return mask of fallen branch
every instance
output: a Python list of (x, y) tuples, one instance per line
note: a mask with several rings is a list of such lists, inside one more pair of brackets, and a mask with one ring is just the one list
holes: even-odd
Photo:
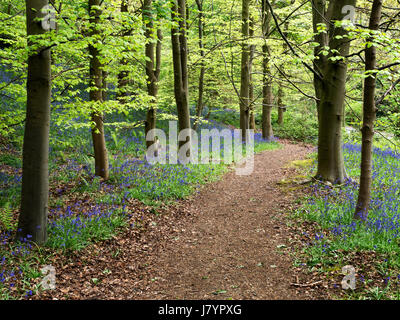
[(322, 281), (321, 279), (320, 281), (318, 281), (313, 283), (307, 284), (291, 283), (291, 285), (301, 287), (309, 287), (317, 285), (323, 282)]

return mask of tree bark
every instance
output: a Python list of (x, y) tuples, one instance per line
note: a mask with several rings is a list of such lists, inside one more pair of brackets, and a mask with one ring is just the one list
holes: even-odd
[[(326, 56), (320, 53), (324, 47), (328, 45), (328, 41), (327, 34), (323, 32), (318, 33), (318, 26), (324, 23), (327, 29), (329, 25), (325, 20), (326, 18), (326, 0), (312, 0), (313, 8), (312, 12), (313, 20), (313, 24), (314, 42), (318, 43), (318, 46), (314, 47), (314, 56), (316, 57), (313, 62), (314, 69), (318, 71), (321, 75), (323, 70), (326, 63)], [(314, 73), (314, 84), (315, 94), (317, 99), (317, 110), (318, 118), (320, 115), (320, 103), (322, 95), (323, 89), (323, 80)]]
[[(147, 88), (147, 92), (153, 99), (147, 112), (145, 124), (145, 136), (147, 137), (150, 131), (156, 128), (156, 112), (158, 89), (158, 85), (161, 63), (161, 44), (162, 38), (161, 29), (157, 30), (155, 36), (153, 29), (154, 27), (152, 9), (153, 0), (145, 0), (143, 3), (143, 16), (145, 27), (145, 35), (146, 39), (145, 52), (147, 58), (146, 62)], [(149, 148), (155, 143), (155, 137), (153, 134), (146, 142), (147, 149)], [(154, 42), (154, 38), (156, 38), (156, 43)]]
[[(106, 71), (102, 71), (102, 100), (103, 102), (107, 101), (108, 97), (107, 86), (107, 81), (108, 73)], [(102, 67), (104, 67), (103, 65)]]
[[(277, 106), (278, 104), (278, 124), (281, 125), (283, 124), (284, 114), (285, 110), (283, 102), (284, 95), (283, 88), (280, 84), (278, 90)], [(284, 34), (287, 38), (289, 25), (287, 21), (284, 26)], [(285, 66), (283, 62), (280, 66), (280, 70), (284, 73)], [(287, 45), (285, 41), (283, 44), (283, 49), (284, 53), (287, 49)]]
[[(179, 26), (174, 25), (172, 26), (171, 35), (173, 59), (174, 79), (174, 86), (175, 98), (177, 106), (179, 131), (186, 129), (190, 129), (190, 119), (188, 89), (187, 55), (186, 24), (186, 0), (172, 0), (172, 21)], [(179, 144), (180, 147), (191, 140), (189, 136), (186, 141), (180, 141)]]
[(270, 58), (270, 50), (267, 44), (267, 38), (270, 32), (270, 28), (271, 14), (269, 10), (267, 5), (266, 0), (262, 0), (262, 31), (263, 35), (264, 43), (262, 47), (263, 57), (263, 89), (262, 112), (262, 136), (264, 140), (269, 140), (273, 137), (273, 133), (271, 121), (271, 115), (273, 100), (271, 79), (270, 76), (270, 68), (269, 64)]
[(242, 131), (242, 140), (247, 142), (247, 129), (249, 129), (249, 96), (250, 76), (249, 61), (250, 53), (250, 49), (248, 44), (249, 30), (249, 10), (250, 0), (242, 0), (242, 38), (244, 39), (242, 43), (241, 66), (241, 76), (240, 99), (240, 128)]
[[(40, 245), (46, 242), (47, 238), (47, 225), (49, 185), (48, 168), (49, 146), (50, 110), (51, 100), (51, 54), (50, 49), (42, 48), (30, 53), (28, 60), (27, 89), (27, 104), (25, 130), (24, 134), (23, 155), (22, 187), (21, 196), (21, 210), (19, 216), (17, 235), (17, 241), (26, 238)], [(26, 0), (26, 18), (27, 32), (28, 36), (44, 34), (46, 30), (43, 30), (41, 25), (36, 19), (43, 18), (42, 8), (48, 4), (48, 0)], [(34, 45), (30, 39), (28, 39), (28, 47)]]
[[(371, 196), (372, 174), (372, 159), (373, 139), (374, 133), (373, 128), (376, 117), (375, 95), (376, 79), (376, 72), (368, 76), (364, 81), (363, 114), (362, 141), (361, 160), (361, 172), (358, 198), (354, 216), (355, 219), (365, 220), (367, 217)], [(378, 30), (381, 18), (382, 0), (373, 0), (372, 9), (369, 24), (369, 29), (374, 31)], [(369, 46), (367, 44), (365, 52), (365, 68), (366, 74), (376, 69), (376, 49), (375, 45)], [(372, 35), (366, 42), (373, 42), (374, 38)]]
[[(129, 82), (128, 80), (129, 74), (127, 70), (121, 70), (118, 75), (118, 84), (117, 99), (120, 103), (125, 104), (127, 101), (127, 97), (128, 93), (126, 88)], [(129, 11), (128, 4), (128, 0), (121, 0), (121, 13), (128, 13)], [(120, 63), (123, 67), (127, 66), (128, 62), (127, 59), (123, 58)], [(123, 32), (123, 36), (127, 36), (131, 34), (131, 31), (132, 30), (128, 29)]]
[(203, 4), (203, 0), (196, 0), (197, 8), (199, 12), (198, 21), (199, 44), (200, 56), (201, 57), (200, 70), (198, 86), (198, 98), (196, 108), (196, 115), (195, 122), (193, 128), (195, 130), (197, 129), (198, 123), (202, 113), (203, 109), (204, 82), (205, 72), (205, 65), (204, 58), (205, 56), (203, 39), (204, 33), (204, 28), (205, 24), (204, 21)]
[[(250, 48), (249, 63), (249, 79), (250, 77), (249, 84), (249, 110), (250, 108), (249, 128), (254, 130), (256, 129), (255, 122), (255, 106), (254, 95), (253, 74), (252, 76), (253, 68), (253, 63), (256, 47), (254, 44), (251, 44), (249, 48)], [(254, 36), (254, 18), (250, 16), (249, 31), (249, 37), (251, 40)]]
[(278, 121), (277, 121), (279, 125), (282, 125), (283, 123), (284, 114), (283, 97), (283, 90), (281, 86), (278, 89), (278, 97), (277, 101), (278, 107)]
[[(319, 43), (319, 48), (328, 45), (331, 51), (324, 59), (317, 49), (316, 54), (320, 59), (314, 61), (314, 66), (321, 77), (316, 76), (314, 80), (316, 95), (319, 100), (317, 104), (319, 127), (318, 152), (318, 161), (317, 178), (324, 181), (341, 184), (347, 177), (344, 166), (342, 147), (342, 134), (341, 130), (343, 115), (343, 109), (346, 85), (347, 65), (344, 59), (332, 59), (348, 55), (350, 43), (346, 37), (347, 31), (342, 27), (334, 27), (334, 21), (339, 21), (343, 19), (345, 14), (341, 11), (346, 4), (355, 7), (356, 0), (341, 0), (337, 1), (331, 1), (327, 10), (325, 1), (314, 1), (313, 18), (314, 29), (320, 23), (325, 23), (329, 21), (327, 33), (318, 35), (315, 40)], [(341, 36), (340, 40), (335, 36)]]
[[(103, 114), (94, 107), (91, 116), (92, 121), (94, 125), (91, 130), (94, 150), (95, 166), (95, 175), (102, 177), (106, 181), (109, 176), (109, 172), (108, 157), (104, 134)], [(103, 102), (103, 96), (102, 92), (103, 82), (103, 74), (99, 57), (100, 53), (97, 47), (92, 44), (89, 45), (90, 61), (90, 85), (91, 89), (89, 94), (90, 100), (98, 106)], [(90, 35), (93, 37), (97, 36), (99, 32), (97, 28), (100, 20), (100, 11), (98, 8), (100, 5), (100, 0), (89, 0), (89, 7), (88, 7), (91, 25), (91, 31)]]

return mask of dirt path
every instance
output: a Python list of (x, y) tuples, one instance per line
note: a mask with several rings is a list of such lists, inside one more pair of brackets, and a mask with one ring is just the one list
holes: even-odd
[(220, 181), (206, 187), (189, 200), (183, 201), (175, 211), (155, 221), (146, 222), (148, 230), (141, 234), (134, 230), (130, 231), (121, 238), (114, 239), (91, 250), (89, 256), (82, 254), (60, 268), (64, 269), (57, 277), (59, 291), (45, 293), (41, 298), (76, 299), (261, 299), (316, 299), (314, 292), (290, 285), (296, 281), (296, 274), (289, 254), (290, 248), (289, 240), (291, 235), (285, 221), (284, 212), (288, 213), (293, 195), (288, 195), (281, 192), (276, 183), (289, 175), (293, 175), (293, 171), (284, 167), (288, 162), (303, 158), (311, 150), (303, 146), (292, 144), (284, 144), (282, 149), (264, 152), (255, 156), (255, 168), (253, 174), (248, 176), (237, 176), (233, 170)]
[(287, 244), (288, 237), (286, 225), (283, 220), (281, 209), (288, 203), (288, 199), (278, 190), (276, 183), (285, 178), (285, 169), (281, 168), (287, 162), (303, 158), (308, 150), (298, 145), (287, 144), (279, 150), (265, 152), (255, 156), (255, 170), (251, 176), (237, 176), (234, 171), (225, 176), (224, 179), (201, 192), (191, 203), (190, 210), (196, 212), (196, 218), (187, 225), (176, 240), (168, 245), (160, 254), (157, 264), (157, 283), (150, 287), (149, 292), (144, 292), (140, 298), (178, 299), (203, 299), (232, 297), (234, 299), (290, 299), (307, 298), (304, 294), (300, 294), (290, 283), (295, 281), (291, 268), (292, 263), (287, 254), (279, 254), (277, 248)]

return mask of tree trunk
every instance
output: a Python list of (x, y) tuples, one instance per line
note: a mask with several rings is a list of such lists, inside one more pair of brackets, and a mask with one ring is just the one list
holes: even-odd
[[(325, 23), (326, 29), (330, 25), (326, 23), (326, 0), (313, 0), (313, 8), (312, 12), (313, 18), (313, 24), (314, 42), (318, 43), (318, 46), (314, 47), (314, 55), (316, 58), (313, 62), (314, 69), (318, 71), (322, 75), (324, 67), (326, 63), (326, 56), (320, 53), (324, 47), (328, 45), (328, 41), (327, 34), (323, 32), (318, 33), (318, 26)], [(318, 118), (320, 115), (320, 103), (322, 95), (323, 79), (314, 74), (314, 84), (315, 94), (317, 99), (317, 110)]]
[[(278, 124), (281, 125), (283, 124), (284, 114), (285, 110), (283, 102), (284, 94), (282, 85), (279, 85), (278, 92), (277, 104), (278, 106)], [(287, 38), (289, 25), (287, 21), (284, 26), (284, 34)], [(287, 49), (287, 45), (285, 41), (283, 44), (283, 55)], [(285, 66), (283, 62), (280, 66), (280, 70), (284, 73)]]
[(210, 106), (209, 104), (208, 111), (208, 112), (206, 116), (205, 115), (205, 119), (208, 119), (206, 120), (210, 119), (212, 108), (211, 104)]
[(248, 44), (249, 30), (249, 10), (250, 0), (242, 0), (242, 38), (244, 39), (242, 44), (241, 65), (241, 76), (240, 99), (240, 128), (242, 131), (242, 140), (247, 142), (247, 129), (249, 129), (249, 96), (250, 76), (249, 61), (250, 53), (250, 49)]
[(283, 90), (281, 86), (280, 86), (278, 90), (278, 97), (277, 101), (278, 107), (278, 121), (277, 121), (279, 125), (282, 125), (283, 123), (284, 112), (283, 99)]
[[(23, 169), (22, 176), (21, 209), (18, 222), (17, 241), (25, 238), (40, 245), (46, 242), (47, 238), (47, 226), (49, 181), (48, 174), (49, 138), (51, 91), (51, 54), (50, 49), (39, 49), (28, 56), (27, 93), (27, 106), (23, 150)], [(28, 36), (46, 33), (36, 19), (43, 18), (42, 8), (48, 4), (48, 0), (26, 0), (26, 18), (27, 32)], [(28, 38), (28, 46), (34, 45)]]
[[(94, 150), (95, 164), (95, 175), (102, 177), (106, 181), (109, 176), (109, 170), (107, 150), (105, 141), (104, 132), (103, 116), (100, 111), (93, 109), (91, 116), (94, 125), (91, 130)], [(103, 73), (101, 69), (101, 64), (99, 60), (99, 51), (97, 47), (91, 44), (89, 45), (90, 61), (90, 87), (91, 87), (89, 95), (91, 101), (97, 105), (100, 105), (103, 101), (102, 86), (103, 88)], [(100, 18), (100, 11), (98, 8), (100, 5), (100, 0), (89, 0), (89, 7), (88, 7), (91, 25), (91, 36), (94, 36), (100, 32), (97, 29)]]
[[(172, 0), (172, 20), (179, 24), (177, 29), (176, 26), (172, 26), (171, 35), (173, 59), (174, 79), (174, 84), (175, 98), (177, 106), (179, 131), (186, 129), (190, 129), (190, 117), (188, 95), (188, 84), (187, 61), (187, 52), (186, 29), (186, 7), (185, 0)], [(191, 140), (189, 136), (186, 141), (180, 141), (179, 144), (180, 147)]]
[[(118, 84), (117, 99), (120, 103), (124, 103), (123, 104), (127, 102), (127, 97), (128, 93), (126, 88), (129, 82), (128, 80), (129, 74), (127, 70), (123, 70), (119, 72), (118, 77)], [(128, 1), (126, 0), (121, 0), (121, 13), (127, 13), (129, 12), (128, 7)], [(123, 67), (127, 66), (128, 62), (127, 59), (123, 58), (120, 63)], [(128, 29), (123, 32), (123, 36), (127, 36), (130, 35), (131, 31), (132, 30)]]
[[(146, 39), (145, 52), (147, 58), (146, 62), (147, 88), (148, 93), (153, 99), (148, 109), (145, 124), (145, 136), (149, 139), (146, 139), (146, 145), (148, 149), (155, 143), (155, 136), (148, 137), (150, 130), (156, 129), (156, 112), (158, 89), (158, 84), (160, 71), (161, 57), (161, 40), (162, 36), (159, 28), (154, 36), (153, 31), (154, 25), (153, 21), (152, 6), (152, 0), (145, 0), (143, 4), (143, 17), (145, 25), (145, 35)], [(156, 43), (154, 42), (154, 38), (158, 39)]]
[(102, 100), (103, 102), (107, 101), (108, 97), (107, 92), (107, 81), (108, 73), (106, 71), (102, 71)]
[[(342, 20), (345, 14), (341, 11), (346, 4), (355, 7), (356, 0), (341, 0), (339, 1), (331, 1), (329, 8), (325, 10), (325, 1), (318, 1), (314, 9), (314, 28), (321, 21), (329, 21), (328, 39), (321, 35), (317, 37), (316, 41), (322, 46), (327, 44), (332, 51), (328, 54), (326, 58), (313, 62), (321, 77), (316, 76), (314, 80), (316, 95), (319, 100), (317, 104), (319, 125), (318, 154), (318, 162), (317, 177), (322, 180), (342, 184), (347, 176), (344, 166), (342, 147), (342, 131), (343, 107), (345, 95), (347, 70), (347, 63), (341, 59), (330, 59), (338, 56), (342, 57), (348, 55), (350, 43), (346, 37), (347, 31), (342, 27), (334, 27), (334, 21)], [(339, 39), (335, 36), (341, 36)], [(323, 17), (320, 16), (324, 13)]]
[[(355, 211), (354, 218), (364, 220), (367, 218), (371, 195), (372, 175), (372, 160), (373, 138), (374, 132), (373, 127), (376, 116), (375, 96), (376, 74), (373, 74), (364, 79), (363, 116), (362, 139), (361, 162), (361, 170), (359, 192), (357, 204)], [(373, 2), (369, 25), (369, 30), (378, 30), (381, 18), (382, 0), (374, 0)], [(376, 48), (373, 44), (371, 47), (366, 46), (365, 57), (365, 69), (366, 73), (376, 69)], [(366, 41), (373, 42), (373, 35)]]
[[(252, 71), (253, 73), (253, 63), (256, 47), (254, 44), (250, 44), (249, 66), (249, 75), (250, 79), (249, 83), (249, 108), (250, 112), (249, 125), (250, 129), (256, 130), (255, 129), (255, 112), (254, 89)], [(254, 18), (250, 16), (249, 32), (249, 36), (251, 40), (253, 39), (254, 35)]]
[(266, 0), (262, 0), (262, 30), (264, 41), (264, 45), (262, 46), (263, 58), (263, 89), (262, 112), (262, 136), (264, 140), (269, 140), (273, 137), (273, 133), (271, 121), (271, 114), (273, 101), (272, 88), (270, 74), (269, 59), (270, 61), (270, 50), (267, 44), (267, 38), (270, 32), (270, 25), (271, 15), (267, 5)]
[(201, 60), (198, 87), (198, 97), (196, 109), (196, 116), (194, 125), (193, 129), (196, 130), (198, 125), (199, 120), (201, 116), (203, 109), (204, 82), (205, 72), (205, 65), (204, 58), (205, 56), (203, 39), (204, 31), (204, 25), (205, 25), (204, 21), (203, 4), (203, 0), (196, 0), (197, 7), (199, 12), (198, 22), (199, 42), (199, 47)]
[(326, 80), (330, 82), (331, 86), (324, 86), (328, 83), (324, 83), (323, 89), (325, 90), (321, 100), (320, 138), (318, 142), (318, 171), (317, 176), (322, 180), (340, 184), (344, 182), (346, 175), (344, 168), (342, 149), (342, 136), (341, 132), (342, 114), (342, 107), (344, 90), (346, 75), (346, 67), (343, 62), (326, 75)]

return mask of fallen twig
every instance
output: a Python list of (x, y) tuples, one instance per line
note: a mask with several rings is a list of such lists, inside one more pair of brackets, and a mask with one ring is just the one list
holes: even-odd
[(307, 284), (291, 283), (291, 285), (301, 287), (309, 287), (314, 286), (318, 284), (322, 283), (322, 280), (318, 281), (313, 283)]

